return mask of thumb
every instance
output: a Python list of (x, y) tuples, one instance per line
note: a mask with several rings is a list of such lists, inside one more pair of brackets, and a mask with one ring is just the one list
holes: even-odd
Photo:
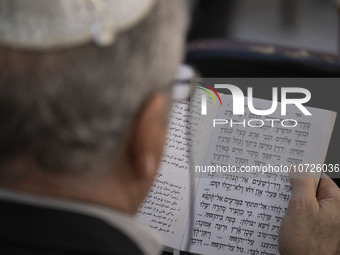
[[(318, 183), (318, 179), (314, 177), (311, 173), (307, 172), (296, 172), (291, 169), (289, 176), (292, 189), (291, 197), (289, 202), (287, 214), (292, 214), (300, 213), (303, 211), (318, 210), (318, 203), (316, 197), (316, 192)], [(306, 169), (303, 170), (306, 171)]]

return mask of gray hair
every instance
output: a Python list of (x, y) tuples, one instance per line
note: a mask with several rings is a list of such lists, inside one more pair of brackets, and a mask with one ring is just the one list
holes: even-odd
[(30, 155), (42, 170), (57, 171), (65, 170), (77, 172), (102, 169), (112, 164), (114, 154), (125, 136), (138, 109), (153, 91), (166, 87), (171, 82), (181, 58), (188, 13), (183, 0), (158, 0), (151, 14), (134, 28), (120, 34), (112, 47), (100, 48), (89, 44), (72, 49), (43, 52), (28, 51), (0, 48), (0, 159), (1, 165), (20, 155)]

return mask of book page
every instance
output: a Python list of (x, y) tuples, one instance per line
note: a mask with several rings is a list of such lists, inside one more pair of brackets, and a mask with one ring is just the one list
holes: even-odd
[(162, 158), (159, 172), (148, 196), (138, 212), (138, 218), (162, 237), (163, 245), (178, 249), (181, 242), (185, 226), (188, 219), (190, 199), (189, 196), (189, 184), (190, 180), (189, 175), (188, 162), (190, 153), (189, 144), (189, 128), (188, 103), (181, 103), (181, 102), (173, 104), (172, 114), (169, 125), (164, 154)]
[[(217, 174), (213, 172), (203, 172), (207, 166), (234, 166), (238, 171), (241, 167), (250, 166), (285, 167), (288, 171), (290, 166), (301, 163), (323, 163), (334, 123), (336, 114), (329, 111), (312, 108), (307, 108), (314, 116), (305, 116), (292, 107), (288, 109), (286, 119), (294, 119), (298, 122), (295, 128), (288, 128), (277, 124), (284, 120), (282, 115), (275, 113), (269, 117), (254, 115), (246, 109), (246, 120), (262, 119), (266, 124), (256, 128), (241, 125), (220, 125), (215, 128), (211, 137), (210, 144), (206, 146), (206, 156), (202, 165), (194, 165), (192, 171), (200, 170), (201, 171), (191, 214), (191, 217), (181, 249), (200, 254), (245, 254), (256, 255), (278, 254), (278, 233), (281, 221), (286, 212), (291, 190), (288, 174), (283, 172), (249, 173), (241, 173), (224, 172)], [(222, 106), (217, 115), (218, 119), (233, 119), (237, 122), (242, 122), (241, 118), (232, 115), (231, 96), (223, 95), (223, 102), (230, 102)], [(269, 109), (269, 101), (259, 99), (254, 101), (257, 108)], [(264, 119), (278, 120), (280, 121), (268, 121)], [(271, 123), (276, 123), (272, 127)]]

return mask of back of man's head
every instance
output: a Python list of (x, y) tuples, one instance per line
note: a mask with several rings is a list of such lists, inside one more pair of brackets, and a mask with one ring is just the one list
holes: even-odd
[[(1, 42), (0, 38), (0, 173), (4, 176), (14, 172), (13, 167), (18, 166), (17, 173), (22, 174), (26, 165), (17, 162), (33, 162), (44, 171), (69, 171), (78, 172), (105, 171), (118, 147), (126, 136), (135, 115), (145, 100), (153, 91), (165, 89), (171, 83), (173, 75), (180, 60), (186, 24), (187, 10), (182, 0), (175, 1), (157, 0), (148, 15), (131, 28), (120, 31), (115, 36), (113, 45), (100, 47), (91, 42), (81, 43), (71, 47), (43, 47), (39, 44), (37, 48)], [(13, 16), (21, 2), (29, 2), (30, 0), (18, 0), (13, 4), (8, 4), (6, 13), (3, 8), (0, 14), (0, 20), (6, 20), (6, 15)], [(44, 22), (46, 15), (39, 16), (37, 11), (37, 16), (31, 17), (37, 22)]]

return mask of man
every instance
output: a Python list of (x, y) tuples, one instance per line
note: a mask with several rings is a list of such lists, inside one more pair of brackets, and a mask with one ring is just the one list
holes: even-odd
[[(0, 244), (1, 254), (159, 254), (161, 247), (156, 237), (137, 222), (134, 215), (147, 194), (156, 174), (164, 145), (169, 107), (169, 90), (176, 68), (180, 62), (187, 23), (187, 4), (182, 0), (147, 0), (141, 1), (121, 0), (0, 0), (0, 159), (1, 165), (0, 176)], [(292, 199), (280, 233), (280, 247), (282, 254), (339, 254), (340, 194), (339, 190), (330, 179), (323, 179), (316, 200), (313, 178), (292, 179), (293, 191)]]

